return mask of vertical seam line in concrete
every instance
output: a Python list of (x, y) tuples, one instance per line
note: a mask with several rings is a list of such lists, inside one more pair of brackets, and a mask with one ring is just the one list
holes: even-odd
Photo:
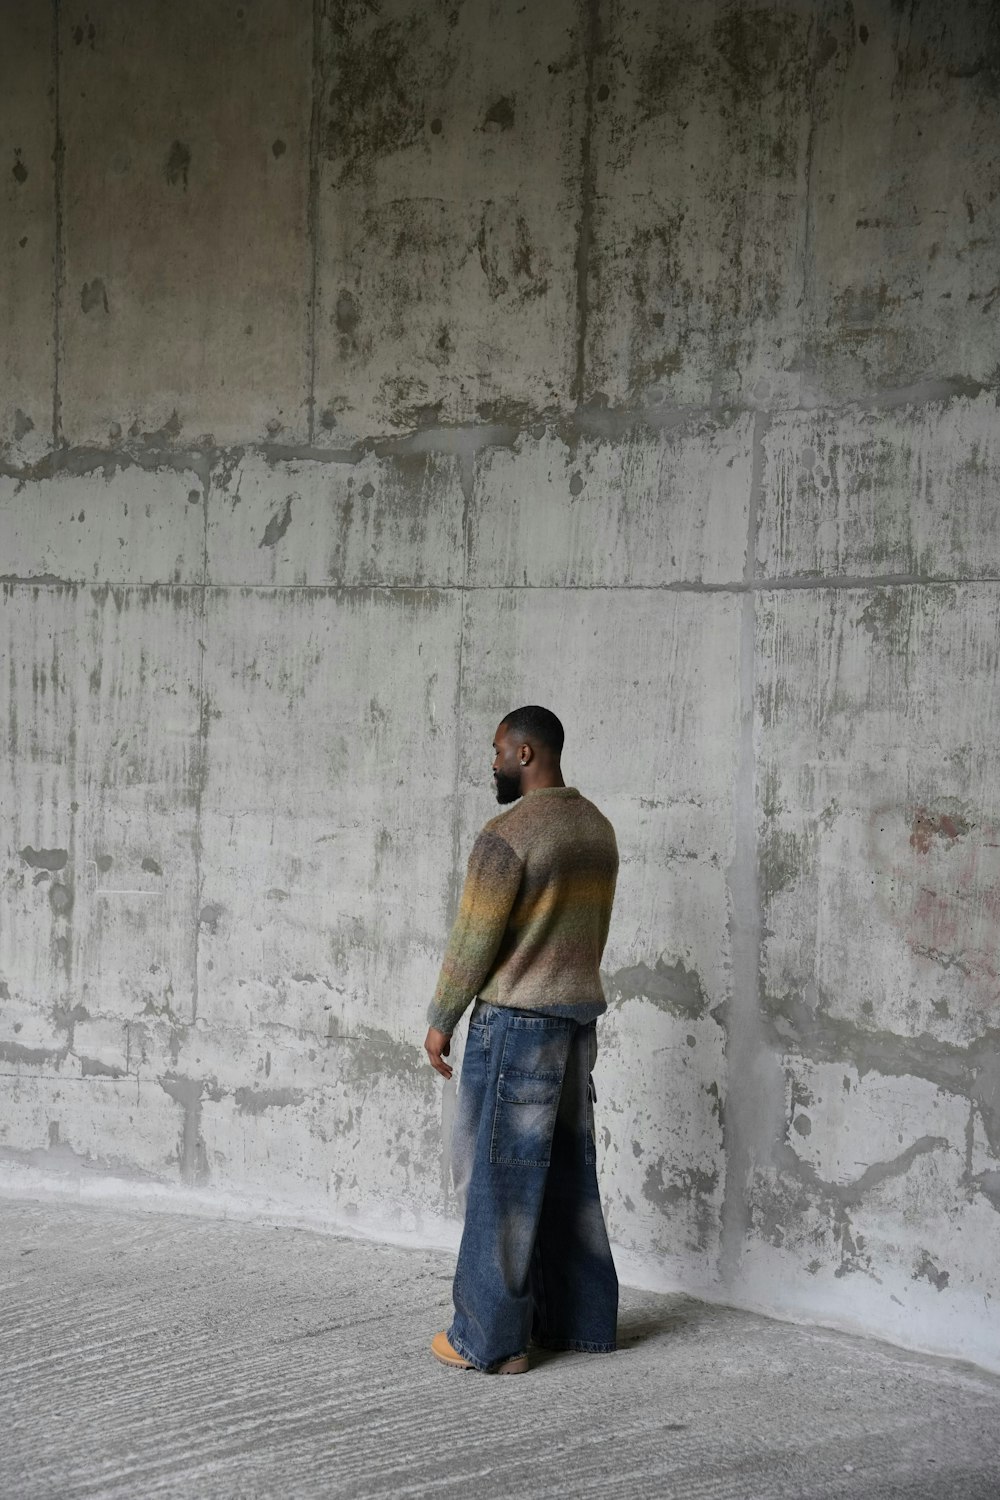
[[(198, 1021), (200, 996), (199, 987), (199, 969), (202, 890), (202, 814), (204, 785), (207, 772), (207, 718), (204, 685), (204, 679), (207, 575), (203, 575), (203, 586), (197, 590), (199, 634), (197, 641), (199, 652), (197, 691), (198, 721), (197, 727), (198, 743), (194, 804), (194, 920), (191, 1025)], [(206, 493), (206, 514), (208, 502)]]
[(590, 258), (593, 229), (593, 203), (594, 175), (592, 150), (594, 109), (594, 67), (600, 39), (600, 0), (583, 0), (585, 11), (583, 46), (585, 69), (585, 115), (580, 157), (580, 211), (576, 258), (576, 349), (572, 397), (578, 406), (584, 400), (586, 376), (586, 347), (588, 334)]
[(64, 275), (63, 204), (64, 143), (62, 134), (60, 72), (61, 59), (60, 38), (60, 0), (52, 0), (51, 14), (52, 24), (51, 57), (52, 61), (54, 126), (53, 179), (54, 242), (53, 247), (53, 386), (52, 435), (53, 449), (59, 449), (62, 440), (61, 399), (61, 316)]
[(758, 412), (753, 423), (751, 473), (740, 636), (740, 736), (733, 797), (734, 842), (733, 859), (727, 871), (731, 928), (731, 993), (726, 1030), (727, 1077), (723, 1140), (726, 1170), (721, 1222), (720, 1275), (729, 1285), (737, 1275), (748, 1218), (748, 1191), (756, 1144), (751, 1134), (756, 1118), (754, 1110), (745, 1106), (756, 1085), (756, 1054), (759, 1044), (759, 981), (761, 919), (757, 867), (754, 728), (755, 713), (755, 583), (758, 516), (762, 485), (763, 437), (770, 419)]
[(308, 170), (307, 234), (310, 253), (310, 284), (307, 338), (308, 386), (307, 403), (308, 439), (310, 446), (315, 442), (317, 301), (319, 240), (318, 227), (319, 181), (319, 143), (322, 89), (322, 61), (321, 57), (322, 19), (322, 0), (313, 0), (312, 20), (311, 101)]
[(813, 37), (812, 46), (812, 60), (809, 72), (808, 105), (809, 118), (806, 147), (803, 217), (802, 272), (802, 298), (807, 324), (810, 317), (813, 282), (811, 259), (811, 246), (813, 235), (812, 177), (816, 127), (817, 123), (815, 97), (819, 71), (816, 54), (817, 37)]

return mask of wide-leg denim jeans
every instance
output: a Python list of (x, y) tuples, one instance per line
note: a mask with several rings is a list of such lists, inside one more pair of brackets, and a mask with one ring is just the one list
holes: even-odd
[(457, 1352), (481, 1371), (526, 1351), (530, 1340), (549, 1348), (604, 1352), (615, 1349), (618, 1284), (602, 1210), (596, 1174), (592, 1069), (596, 1056), (596, 1024), (477, 1003), (471, 1017), (461, 1074), (452, 1153), (456, 1190), (465, 1200), (465, 1221), (453, 1288), (455, 1315), (447, 1336)]

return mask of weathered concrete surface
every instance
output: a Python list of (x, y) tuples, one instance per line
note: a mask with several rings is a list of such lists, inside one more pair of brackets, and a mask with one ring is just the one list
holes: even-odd
[(602, 1356), (538, 1354), (525, 1377), (499, 1380), (442, 1369), (428, 1354), (429, 1337), (448, 1320), (452, 1257), (271, 1226), (216, 1222), (81, 1206), (6, 1202), (0, 1236), (0, 1264), (6, 1291), (0, 1315), (0, 1394), (5, 1414), (0, 1486), (10, 1496), (248, 1495), (324, 1496), (485, 1495), (668, 1497), (864, 1497), (993, 1500), (1000, 1482), (1000, 1382), (966, 1365), (915, 1358), (874, 1342), (784, 1325), (675, 1296), (628, 1292), (622, 1301), (618, 1353)]
[(521, 700), (551, 701), (568, 725), (567, 771), (615, 820), (623, 856), (597, 1076), (605, 1205), (628, 1277), (887, 1335), (998, 1366), (1000, 828), (1000, 530), (996, 328), (997, 18), (986, 2), (673, 6), (598, 0), (538, 5), (178, 4), (156, 20), (120, 0), (95, 0), (86, 13), (23, 7), (4, 52), (6, 340), (0, 362), (0, 810), (0, 1154), (16, 1168), (72, 1170), (217, 1203), (270, 1200), (301, 1216), (450, 1242), (456, 1231), (446, 1147), (456, 1088), (432, 1077), (420, 1052), (424, 1013), (474, 830), (490, 815), (489, 744), (499, 714)]
[(594, 56), (594, 102), (589, 151), (592, 175), (590, 275), (586, 330), (586, 398), (657, 407), (793, 399), (798, 387), (793, 345), (807, 225), (799, 207), (806, 191), (810, 96), (820, 61), (819, 8), (804, 1), (751, 8), (714, 0), (687, 7), (609, 2), (598, 5), (599, 49)]
[(0, 457), (5, 462), (29, 462), (49, 450), (53, 433), (56, 245), (57, 233), (54, 211), (54, 160), (56, 129), (53, 94), (54, 76), (51, 17), (46, 7), (31, 6), (18, 16), (16, 46), (12, 35), (0, 52), (0, 263), (0, 310), (5, 335), (0, 343)]
[(325, 442), (409, 429), (422, 423), (464, 421), (570, 408), (575, 396), (578, 214), (586, 90), (583, 38), (587, 12), (576, 0), (552, 0), (543, 7), (496, 0), (488, 7), (427, 5), (421, 0), (393, 0), (371, 7), (335, 0), (326, 7), (320, 36), (317, 241), (316, 437)]
[(283, 460), (249, 451), (234, 463), (224, 460), (213, 470), (206, 557), (207, 578), (214, 584), (300, 586), (351, 585), (454, 586), (464, 579), (463, 517), (464, 501), (459, 458), (450, 454), (416, 453), (380, 458), (368, 452), (343, 461)]
[[(893, 410), (795, 411), (774, 416), (762, 438), (762, 511), (757, 540), (757, 566), (764, 579), (808, 578), (993, 579), (1000, 577), (1000, 514), (996, 486), (1000, 457), (1000, 425), (995, 395), (983, 393), (977, 397)], [(894, 613), (907, 596), (897, 591), (878, 596), (869, 625), (875, 630), (874, 613)]]
[(1000, 287), (993, 248), (1000, 230), (1000, 201), (993, 187), (997, 158), (996, 103), (1000, 86), (1000, 18), (992, 0), (966, 0), (956, 5), (887, 6), (876, 0), (861, 0), (855, 5), (828, 8), (819, 52), (826, 62), (817, 70), (809, 169), (809, 208), (803, 291), (809, 314), (800, 354), (804, 381), (814, 399), (833, 402), (936, 378), (972, 384), (996, 382), (995, 319)]
[(211, 6), (184, 0), (161, 13), (120, 0), (96, 0), (84, 12), (60, 6), (59, 48), (61, 127), (66, 146), (59, 210), (66, 251), (61, 300), (60, 437), (77, 444), (234, 442), (250, 434), (257, 440), (299, 441), (308, 433), (310, 255), (307, 240), (308, 177), (299, 167), (308, 151), (312, 20), (309, 6), (262, 0), (242, 6)]
[[(1000, 1139), (998, 939), (1000, 848), (996, 746), (1000, 595), (993, 584), (762, 594), (759, 615), (759, 850), (763, 922), (761, 1023), (769, 1052), (776, 1133), (770, 1160), (759, 1161), (750, 1196), (752, 1234), (744, 1268), (751, 1281), (780, 1287), (781, 1306), (836, 1301), (836, 1281), (847, 1277), (857, 1306), (889, 1295), (888, 1327), (905, 1329), (918, 1302), (923, 1329), (978, 1325), (979, 1347), (997, 1347), (1000, 1328), (982, 1248), (996, 1231), (995, 1155)], [(918, 1290), (924, 1283), (937, 1292), (937, 1306)], [(961, 794), (956, 796), (955, 764), (962, 765)]]
[(752, 477), (751, 418), (745, 414), (727, 422), (703, 417), (662, 433), (643, 428), (617, 439), (566, 437), (551, 428), (523, 433), (512, 446), (486, 448), (477, 463), (470, 511), (469, 584), (482, 586), (587, 587), (636, 587), (698, 582), (731, 584), (742, 578)]

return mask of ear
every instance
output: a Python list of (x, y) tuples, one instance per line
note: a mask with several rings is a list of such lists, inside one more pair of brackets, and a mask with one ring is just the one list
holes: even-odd
[(525, 766), (529, 764), (534, 757), (533, 747), (530, 744), (526, 743), (519, 746), (518, 757), (521, 766)]

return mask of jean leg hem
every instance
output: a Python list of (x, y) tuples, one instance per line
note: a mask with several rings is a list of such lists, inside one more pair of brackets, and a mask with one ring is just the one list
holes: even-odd
[(607, 1353), (616, 1352), (618, 1345), (614, 1342), (591, 1342), (579, 1340), (551, 1338), (543, 1335), (535, 1335), (532, 1340), (537, 1346), (554, 1351), (568, 1351), (588, 1353)]

